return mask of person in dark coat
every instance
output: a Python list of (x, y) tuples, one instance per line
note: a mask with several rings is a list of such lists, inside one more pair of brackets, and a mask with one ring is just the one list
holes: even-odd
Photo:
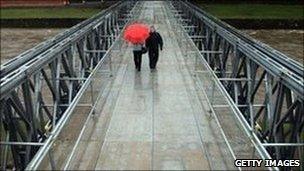
[(148, 38), (146, 40), (146, 47), (148, 51), (149, 58), (149, 62), (150, 68), (152, 71), (156, 69), (157, 62), (159, 57), (159, 49), (162, 50), (163, 48), (163, 40), (161, 36), (156, 30), (154, 26), (151, 26), (150, 29), (150, 34)]

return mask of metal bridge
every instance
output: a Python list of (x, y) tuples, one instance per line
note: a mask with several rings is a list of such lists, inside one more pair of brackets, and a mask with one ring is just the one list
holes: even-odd
[[(211, 16), (191, 3), (182, 1), (121, 1), (97, 15), (71, 28), (25, 52), (1, 66), (0, 92), (1, 96), (0, 139), (0, 162), (1, 169), (100, 169), (157, 169), (243, 169), (234, 167), (234, 159), (300, 159), (303, 164), (304, 122), (303, 107), (304, 93), (303, 76), (304, 70), (302, 66), (285, 55), (262, 43), (248, 37), (232, 27)], [(157, 72), (149, 72), (147, 55), (143, 56), (143, 68), (141, 72), (135, 72), (130, 46), (122, 40), (121, 33), (127, 24), (137, 20), (154, 25), (163, 36), (165, 44), (164, 49), (161, 53)], [(277, 170), (277, 167), (270, 167), (269, 170)]]

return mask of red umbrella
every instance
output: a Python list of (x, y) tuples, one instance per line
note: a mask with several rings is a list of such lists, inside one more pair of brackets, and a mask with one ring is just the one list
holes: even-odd
[(134, 43), (132, 44), (144, 43), (147, 38), (148, 38), (149, 34), (149, 30), (148, 26), (139, 23), (135, 23), (128, 26), (127, 27), (125, 30), (124, 35), (124, 39), (129, 42)]

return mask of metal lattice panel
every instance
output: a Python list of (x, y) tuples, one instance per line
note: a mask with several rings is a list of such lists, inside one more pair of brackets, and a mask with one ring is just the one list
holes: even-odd
[[(100, 76), (106, 72), (110, 78), (114, 71), (112, 63), (111, 52), (118, 51), (124, 46), (121, 40), (121, 33), (127, 23), (132, 19), (136, 19), (142, 7), (140, 2), (128, 1), (121, 1), (90, 19), (85, 21), (47, 41), (23, 53), (2, 66), (0, 72), (0, 91), (1, 95), (0, 108), (1, 112), (0, 121), (0, 168), (4, 170), (8, 168), (25, 169), (38, 169), (43, 164), (43, 168), (58, 169), (68, 169), (83, 129), (86, 119), (93, 114), (101, 91), (100, 84), (107, 81)], [(191, 62), (195, 62), (197, 68), (191, 68), (195, 73), (206, 72), (204, 88), (214, 111), (220, 111), (226, 114), (234, 114), (240, 124), (244, 129), (261, 158), (286, 159), (303, 159), (304, 123), (304, 101), (303, 67), (283, 54), (263, 44), (244, 35), (230, 26), (209, 15), (191, 3), (180, 1), (167, 2), (167, 14), (172, 16), (172, 23), (177, 23), (174, 27), (178, 36), (178, 42), (185, 56)], [(69, 144), (64, 147), (64, 159), (55, 163), (53, 150), (55, 146), (71, 140), (75, 146)], [(74, 119), (80, 120), (76, 133), (69, 132), (70, 128), (67, 123), (73, 123)], [(234, 153), (232, 145), (226, 141), (234, 158), (242, 156)], [(73, 114), (79, 109), (81, 116)], [(225, 140), (229, 136), (222, 130)], [(228, 108), (234, 113), (225, 113)], [(221, 125), (221, 117), (217, 120)], [(199, 70), (204, 67), (204, 71)]]
[[(304, 122), (304, 95), (304, 70), (302, 66), (285, 55), (263, 44), (244, 35), (232, 27), (209, 15), (194, 5), (190, 3), (179, 1), (173, 1), (171, 4), (174, 17), (177, 19), (187, 37), (191, 38), (198, 51), (203, 58), (197, 60), (202, 61), (207, 63), (214, 74), (232, 100), (234, 104), (242, 114), (240, 121), (245, 123), (246, 128), (252, 136), (252, 141), (256, 142), (256, 146), (262, 158), (285, 159), (299, 159), (303, 160)], [(213, 105), (214, 109), (229, 107), (224, 105)], [(190, 49), (187, 42), (183, 42), (186, 50)]]
[[(111, 60), (109, 56), (109, 53), (115, 45), (120, 36), (121, 31), (130, 19), (136, 15), (133, 9), (137, 2), (118, 2), (111, 7), (90, 19), (83, 22), (47, 41), (22, 54), (1, 66), (1, 115), (0, 119), (1, 137), (1, 153), (0, 157), (1, 161), (1, 169), (6, 170), (7, 167), (22, 170), (28, 167), (28, 169), (36, 169), (45, 155), (49, 154), (52, 169), (56, 169), (54, 164), (52, 164), (52, 154), (48, 152), (51, 145), (81, 98), (88, 88), (92, 90), (94, 75), (100, 67), (109, 64), (109, 72), (112, 72)], [(91, 91), (89, 103), (83, 105), (93, 112), (96, 99), (93, 91)], [(14, 163), (8, 163), (8, 160), (13, 160)]]

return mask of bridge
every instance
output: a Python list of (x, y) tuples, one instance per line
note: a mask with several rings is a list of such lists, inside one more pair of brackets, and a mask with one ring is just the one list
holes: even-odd
[[(304, 146), (304, 82), (304, 67), (287, 56), (264, 44), (247, 36), (188, 2), (180, 1), (120, 1), (97, 15), (73, 27), (21, 54), (1, 66), (0, 79), (1, 106), (0, 129), (0, 162), (1, 170), (10, 169), (27, 170), (44, 169), (83, 169), (87, 170), (96, 169), (113, 170), (122, 169), (145, 170), (200, 169), (227, 170), (244, 169), (234, 165), (235, 159), (299, 159), (303, 164)], [(134, 21), (140, 21), (154, 25), (164, 38), (164, 50), (160, 52), (160, 58), (156, 72), (149, 72), (147, 55), (143, 56), (142, 72), (137, 72), (133, 64), (132, 47), (121, 38), (125, 27)], [(273, 166), (261, 169), (277, 170), (281, 168)]]

